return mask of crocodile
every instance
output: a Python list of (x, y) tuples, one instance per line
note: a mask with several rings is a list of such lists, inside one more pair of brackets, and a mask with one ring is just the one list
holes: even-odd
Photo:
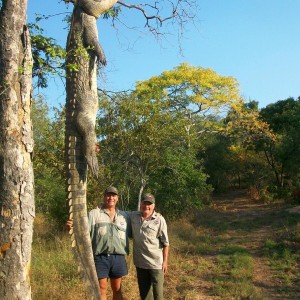
[(72, 246), (79, 268), (81, 274), (88, 287), (89, 292), (92, 299), (101, 299), (99, 284), (95, 268), (89, 230), (86, 198), (88, 169), (90, 169), (93, 175), (98, 177), (99, 166), (96, 154), (97, 150), (97, 140), (95, 130), (96, 116), (98, 108), (97, 81), (97, 65), (106, 65), (106, 59), (102, 48), (98, 40), (98, 34), (96, 22), (97, 18), (106, 10), (112, 7), (118, 1), (114, 0), (101, 1), (91, 0), (64, 0), (74, 4), (70, 29), (68, 36), (66, 48), (67, 53), (66, 58), (66, 109), (65, 142), (66, 179), (67, 201), (67, 205), (69, 213), (69, 219), (73, 221), (73, 226), (70, 231)]

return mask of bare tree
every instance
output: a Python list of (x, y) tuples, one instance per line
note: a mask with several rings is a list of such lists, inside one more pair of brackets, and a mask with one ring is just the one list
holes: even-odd
[(33, 140), (32, 135), (32, 125), (30, 117), (31, 101), (32, 69), (32, 62), (30, 38), (26, 25), (27, 0), (3, 0), (0, 13), (0, 213), (0, 293), (0, 299), (10, 300), (15, 299), (31, 299), (30, 272), (31, 249), (34, 214), (34, 183), (32, 163)]

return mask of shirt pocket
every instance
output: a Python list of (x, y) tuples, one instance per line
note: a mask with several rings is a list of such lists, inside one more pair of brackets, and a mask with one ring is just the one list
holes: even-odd
[(125, 228), (118, 226), (117, 229), (118, 235), (121, 240), (125, 240), (126, 238), (126, 226)]
[(97, 229), (98, 236), (105, 236), (107, 233), (107, 226), (103, 225), (105, 226), (99, 226)]
[(153, 239), (157, 238), (158, 228), (158, 226), (152, 224), (148, 225), (145, 229), (145, 234), (148, 238)]
[(125, 218), (123, 216), (118, 219), (116, 224), (118, 229), (120, 229), (126, 231), (127, 226), (127, 222)]

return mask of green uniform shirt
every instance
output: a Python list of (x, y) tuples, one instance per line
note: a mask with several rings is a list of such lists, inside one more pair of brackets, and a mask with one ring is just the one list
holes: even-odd
[(124, 255), (129, 253), (128, 231), (130, 228), (130, 221), (128, 215), (121, 211), (116, 208), (116, 214), (114, 220), (112, 220), (106, 210), (101, 208), (97, 208), (90, 211), (88, 217), (90, 229), (90, 235), (92, 243), (93, 255), (106, 254), (120, 254)]
[(130, 217), (131, 221), (133, 242), (133, 257), (135, 266), (139, 268), (146, 269), (162, 269), (163, 257), (162, 248), (169, 245), (169, 242), (167, 230), (167, 225), (165, 220), (163, 216), (158, 213), (154, 212), (150, 220), (142, 220), (141, 212), (135, 211), (137, 212), (129, 212)]

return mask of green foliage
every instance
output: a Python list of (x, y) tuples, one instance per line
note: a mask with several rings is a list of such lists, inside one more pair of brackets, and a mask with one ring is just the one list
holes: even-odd
[[(226, 190), (229, 187), (235, 186), (234, 182), (238, 181), (239, 176), (238, 169), (235, 169), (240, 167), (236, 160), (232, 160), (230, 156), (230, 151), (229, 149), (230, 143), (229, 139), (221, 135), (214, 135), (207, 135), (205, 142), (205, 151), (199, 151), (198, 156), (200, 158), (204, 161), (204, 165), (205, 169), (209, 176), (208, 181), (214, 188), (214, 190), (218, 192)], [(236, 187), (240, 187), (238, 183)]]
[[(120, 204), (122, 209), (137, 209), (138, 201), (142, 191), (152, 192), (159, 198), (158, 207), (168, 218), (177, 217), (208, 203), (211, 190), (222, 191), (232, 188), (250, 188), (255, 189), (263, 201), (270, 202), (278, 195), (291, 198), (291, 191), (287, 188), (282, 195), (272, 180), (272, 172), (285, 179), (289, 186), (300, 186), (297, 163), (299, 150), (297, 146), (299, 136), (297, 129), (298, 107), (291, 98), (283, 107), (273, 107), (269, 114), (263, 110), (259, 115), (257, 102), (243, 103), (238, 93), (238, 84), (234, 78), (221, 76), (209, 69), (182, 64), (181, 65), (143, 82), (138, 82), (135, 90), (131, 92), (100, 96), (100, 109), (97, 121), (99, 142), (101, 146), (100, 156), (100, 181), (90, 178), (88, 198), (89, 207), (94, 207), (101, 199), (100, 195), (106, 186), (112, 184), (117, 185), (122, 192)], [(36, 147), (35, 152), (35, 164), (37, 209), (59, 219), (64, 215), (64, 163), (63, 152), (64, 130), (63, 111), (56, 110), (53, 121), (48, 117), (49, 109), (40, 98), (35, 103), (34, 122)], [(280, 175), (277, 168), (284, 163), (284, 172)], [(289, 115), (293, 123), (290, 127), (288, 121)], [(229, 112), (224, 119), (223, 112)], [(48, 51), (51, 58), (52, 52)], [(270, 168), (270, 160), (273, 164)]]
[[(132, 199), (137, 199), (141, 190), (151, 191), (162, 200), (158, 207), (169, 217), (174, 217), (209, 202), (208, 197), (212, 189), (207, 183), (207, 176), (203, 168), (203, 162), (197, 153), (205, 150), (205, 145), (200, 137), (208, 132), (222, 130), (222, 124), (216, 121), (220, 113), (227, 109), (238, 109), (241, 105), (241, 100), (238, 94), (237, 83), (234, 78), (221, 76), (209, 69), (182, 64), (178, 67), (142, 82), (138, 82), (134, 91), (107, 97), (102, 97), (100, 101), (99, 136), (101, 143), (103, 163), (113, 171), (111, 181), (116, 182), (123, 188)], [(136, 205), (138, 201), (133, 202), (128, 199), (129, 206)]]
[(0, 83), (0, 95), (6, 91), (9, 87), (9, 85), (7, 81), (3, 81), (5, 82)]
[(227, 139), (229, 153), (231, 158), (228, 165), (235, 170), (234, 172), (237, 176), (239, 183), (238, 187), (246, 187), (253, 191), (255, 190), (257, 195), (256, 199), (263, 199), (268, 202), (272, 200), (273, 196), (270, 192), (269, 187), (275, 184), (281, 185), (280, 176), (282, 179), (282, 174), (280, 174), (278, 163), (273, 154), (272, 150), (274, 146), (278, 141), (278, 136), (267, 121), (261, 117), (258, 107), (257, 102), (251, 100), (249, 103), (245, 103), (242, 109), (229, 112), (225, 119), (225, 125), (224, 133)]
[(164, 103), (165, 109), (172, 111), (179, 111), (187, 117), (191, 121), (190, 126), (193, 124), (192, 121), (196, 115), (209, 116), (207, 119), (209, 128), (211, 130), (210, 116), (220, 114), (230, 110), (236, 110), (242, 107), (242, 101), (239, 95), (238, 86), (236, 79), (219, 75), (214, 71), (210, 69), (205, 69), (201, 67), (195, 67), (189, 64), (183, 63), (172, 70), (166, 71), (159, 76), (155, 76), (145, 81), (137, 83), (136, 90), (140, 98), (143, 97), (148, 99), (152, 102), (159, 102)]
[(299, 166), (300, 156), (300, 97), (296, 100), (289, 98), (269, 105), (265, 108), (261, 110), (260, 115), (263, 120), (268, 123), (270, 127), (276, 135), (276, 140), (272, 143), (264, 145), (263, 150), (266, 154), (269, 164), (272, 169), (278, 187), (283, 190), (282, 193), (285, 194), (284, 189), (290, 190), (297, 189), (300, 184), (299, 178), (300, 172)]
[[(212, 184), (218, 189), (223, 187), (219, 185), (217, 180), (227, 183), (235, 187), (248, 187), (252, 191), (256, 190), (257, 195), (256, 199), (261, 199), (266, 202), (270, 202), (277, 198), (290, 199), (293, 191), (297, 191), (300, 185), (299, 177), (300, 173), (299, 165), (300, 125), (300, 100), (294, 100), (292, 97), (269, 105), (259, 111), (257, 101), (252, 101), (244, 104), (243, 109), (229, 111), (224, 121), (224, 138), (214, 142), (210, 145), (210, 149), (205, 162)], [(216, 156), (215, 149), (221, 156), (221, 163), (214, 163)], [(222, 143), (226, 148), (222, 149)], [(217, 147), (219, 143), (221, 147)]]
[(211, 186), (207, 185), (207, 175), (203, 172), (202, 163), (196, 159), (195, 154), (189, 149), (181, 148), (175, 149), (171, 146), (163, 155), (163, 161), (151, 175), (149, 182), (149, 186), (154, 190), (156, 195), (160, 200), (157, 205), (160, 211), (161, 211), (170, 218), (174, 218), (201, 207), (205, 204), (209, 204), (209, 195), (212, 190)]
[(121, 12), (121, 6), (116, 6), (116, 5), (114, 6), (105, 12), (103, 14), (103, 18), (106, 19), (113, 18), (113, 19), (118, 17)]
[(251, 101), (248, 103), (244, 103), (241, 109), (237, 110), (230, 110), (224, 121), (226, 125), (224, 132), (229, 138), (231, 138), (234, 144), (241, 145), (246, 149), (253, 150), (261, 148), (265, 145), (268, 145), (274, 142), (276, 138), (270, 128), (269, 124), (265, 121), (261, 119), (257, 106), (257, 104), (255, 101)]
[(35, 177), (35, 199), (37, 212), (42, 212), (48, 215), (53, 220), (62, 225), (66, 219), (66, 210), (65, 201), (66, 197), (65, 193), (64, 160), (64, 112), (57, 109), (54, 110), (54, 118), (52, 121), (49, 116), (49, 108), (43, 98), (39, 97), (33, 101), (32, 117), (33, 123), (33, 129), (35, 145), (35, 150), (33, 162)]
[(33, 63), (33, 78), (37, 78), (37, 87), (45, 88), (48, 86), (48, 82), (49, 76), (56, 76), (63, 77), (64, 73), (64, 69), (63, 65), (66, 53), (65, 54), (65, 49), (58, 45), (54, 39), (44, 36), (44, 31), (36, 22), (35, 24), (31, 23), (32, 24), (28, 24), (31, 36), (32, 49)]

